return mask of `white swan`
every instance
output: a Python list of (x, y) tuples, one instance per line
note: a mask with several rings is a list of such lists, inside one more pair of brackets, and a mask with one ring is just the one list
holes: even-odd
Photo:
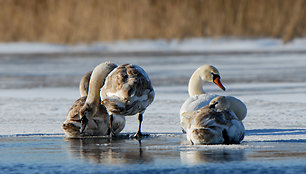
[(223, 96), (218, 96), (210, 102), (210, 104), (201, 108), (190, 115), (190, 119), (188, 127), (186, 131), (187, 135), (187, 139), (193, 143), (191, 144), (235, 144), (239, 143), (244, 139), (245, 129), (242, 123), (231, 109), (237, 110), (240, 108), (235, 108), (238, 105), (232, 105), (229, 103), (231, 99), (227, 101), (227, 98)]
[[(109, 116), (105, 107), (101, 104), (100, 97), (100, 89), (104, 83), (105, 77), (117, 66), (109, 62), (105, 62), (97, 66), (94, 70), (91, 79), (89, 73), (85, 74), (82, 79), (80, 83), (80, 91), (81, 95), (87, 95), (86, 86), (89, 86), (88, 92), (88, 96), (83, 96), (74, 102), (73, 106), (69, 110), (67, 116), (67, 120), (63, 123), (62, 127), (64, 130), (67, 137), (78, 137), (82, 135), (106, 135), (108, 131)], [(120, 116), (115, 116), (114, 119), (112, 128), (114, 133), (117, 134), (122, 131), (125, 125), (125, 118)], [(84, 123), (84, 121), (87, 123), (82, 126), (81, 122)]]
[[(110, 116), (110, 123), (112, 122), (112, 118), (114, 114), (125, 116), (128, 116), (138, 114), (139, 125), (137, 133), (136, 132), (135, 137), (140, 138), (144, 135), (141, 132), (141, 126), (143, 118), (143, 114), (148, 106), (153, 102), (155, 94), (150, 80), (146, 72), (140, 67), (136, 65), (130, 64), (125, 64), (120, 66), (115, 69), (107, 76), (105, 84), (102, 88), (101, 92), (101, 96), (102, 102), (105, 106)], [(111, 128), (112, 124), (110, 124)], [(112, 136), (112, 132), (110, 135)]]
[(180, 121), (183, 133), (184, 132), (185, 132), (187, 128), (188, 124), (190, 118), (189, 117), (190, 114), (204, 106), (208, 105), (210, 101), (218, 95), (214, 94), (207, 94), (203, 91), (203, 87), (202, 87), (205, 82), (209, 82), (214, 83), (218, 86), (223, 90), (225, 90), (225, 88), (222, 84), (220, 80), (221, 79), (219, 73), (219, 72), (214, 66), (210, 65), (204, 65), (200, 67), (192, 74), (192, 75), (189, 81), (188, 88), (189, 97), (184, 103), (181, 107), (180, 112)]

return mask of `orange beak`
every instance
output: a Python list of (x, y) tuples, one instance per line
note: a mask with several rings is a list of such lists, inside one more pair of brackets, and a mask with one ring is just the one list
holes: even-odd
[(217, 77), (212, 81), (223, 90), (225, 91), (226, 90), (224, 86), (222, 84), (220, 80), (220, 77)]

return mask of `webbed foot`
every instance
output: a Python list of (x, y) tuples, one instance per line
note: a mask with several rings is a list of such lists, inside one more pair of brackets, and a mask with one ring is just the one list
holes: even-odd
[(144, 134), (140, 132), (137, 132), (134, 136), (134, 138), (139, 139), (146, 137), (150, 136), (148, 135), (150, 134)]

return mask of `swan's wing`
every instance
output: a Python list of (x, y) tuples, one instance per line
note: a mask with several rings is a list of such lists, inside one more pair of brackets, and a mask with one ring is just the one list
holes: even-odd
[(188, 98), (181, 107), (180, 111), (180, 115), (181, 114), (185, 112), (194, 112), (194, 111), (199, 109), (209, 104), (210, 101), (214, 98), (218, 96), (219, 95), (213, 94), (203, 94), (194, 96)]
[(193, 96), (188, 98), (181, 107), (180, 110), (180, 114), (181, 120), (184, 119), (190, 119), (190, 115), (195, 111), (209, 104), (210, 101), (214, 98), (218, 96), (219, 95), (211, 94), (203, 94), (201, 95)]
[(81, 108), (85, 103), (86, 99), (86, 95), (85, 97), (82, 97), (75, 101), (71, 107), (68, 111), (67, 115), (67, 119), (66, 122), (73, 121), (78, 121), (80, 120), (80, 116), (79, 112)]
[(227, 110), (221, 111), (216, 112), (214, 109), (210, 109), (206, 106), (194, 112), (190, 120), (189, 126), (187, 129), (187, 138), (195, 143), (200, 141), (200, 144), (206, 144), (229, 143), (239, 143), (243, 140), (245, 131), (244, 127), (242, 123), (231, 110)]
[(190, 121), (189, 127), (187, 129), (187, 138), (191, 141), (196, 144), (216, 144), (223, 143), (224, 139), (222, 135), (223, 134), (223, 130), (226, 129), (227, 123), (225, 119), (224, 114), (221, 112), (217, 112), (213, 109), (212, 109), (207, 106), (206, 106), (194, 112)]
[(227, 132), (229, 139), (229, 143), (239, 143), (243, 140), (245, 133), (245, 129), (243, 124), (232, 111), (228, 110), (227, 110), (223, 112), (225, 114), (225, 118), (228, 122)]
[(65, 131), (65, 135), (68, 137), (76, 137), (80, 136), (80, 127), (81, 129), (80, 116), (79, 111), (84, 104), (86, 100), (86, 96), (84, 97), (82, 97), (75, 101), (69, 110), (67, 114), (67, 117), (65, 121), (62, 125), (63, 130)]
[(147, 106), (151, 104), (154, 98), (155, 94), (150, 80), (148, 76), (142, 68), (136, 65), (129, 64), (125, 64), (120, 66), (115, 69), (107, 76), (105, 84), (101, 91), (101, 97), (103, 102), (108, 110), (119, 115), (132, 115), (136, 113), (139, 113), (145, 110)]
[(218, 96), (219, 95), (213, 94), (203, 94), (194, 96), (188, 98), (181, 107), (180, 112), (180, 121), (183, 131), (186, 131), (187, 128), (189, 123), (189, 119), (190, 119), (193, 112), (209, 104), (210, 101), (214, 98)]
[(228, 130), (227, 130), (230, 142), (231, 143), (237, 144), (241, 142), (243, 140), (245, 133), (245, 129), (241, 121), (237, 120), (232, 120), (231, 123), (233, 125), (229, 126)]
[(226, 98), (230, 104), (230, 107), (231, 109), (236, 115), (239, 120), (243, 120), (246, 117), (247, 113), (247, 109), (246, 105), (242, 101), (235, 97), (231, 96), (226, 96)]

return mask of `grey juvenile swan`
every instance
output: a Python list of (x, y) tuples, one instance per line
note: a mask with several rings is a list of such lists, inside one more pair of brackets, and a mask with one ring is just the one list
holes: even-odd
[(244, 139), (245, 129), (242, 122), (239, 118), (244, 118), (246, 114), (246, 107), (243, 102), (238, 99), (233, 97), (223, 96), (219, 96), (210, 101), (209, 105), (203, 107), (198, 110), (194, 111), (190, 116), (188, 127), (186, 131), (187, 135), (187, 139), (193, 144), (235, 144), (239, 143)]
[[(105, 84), (102, 88), (101, 93), (101, 98), (102, 102), (105, 106), (110, 116), (110, 123), (112, 123), (114, 114), (118, 115), (127, 116), (138, 114), (139, 125), (137, 133), (135, 135), (136, 138), (140, 138), (144, 135), (141, 132), (141, 126), (143, 118), (143, 114), (148, 106), (153, 102), (155, 94), (150, 80), (146, 72), (140, 67), (136, 65), (132, 64), (125, 64), (118, 67), (111, 72), (106, 78)], [(112, 124), (109, 125), (112, 127)], [(112, 136), (112, 132), (110, 135)]]
[[(106, 63), (102, 63), (95, 68), (91, 77), (91, 72), (85, 74), (82, 79), (80, 83), (80, 90), (81, 98), (75, 101), (73, 105), (69, 110), (67, 115), (67, 119), (62, 126), (65, 132), (67, 137), (78, 137), (84, 135), (107, 135), (108, 132), (109, 116), (105, 107), (101, 103), (100, 96), (100, 89), (104, 83), (105, 77), (117, 66), (109, 62), (104, 62)], [(115, 116), (113, 123), (113, 133), (117, 134), (122, 131), (125, 125), (125, 118), (120, 116)], [(86, 126), (82, 126), (81, 122), (86, 122)], [(88, 92), (88, 97), (86, 96)], [(84, 117), (85, 119), (81, 119)]]

